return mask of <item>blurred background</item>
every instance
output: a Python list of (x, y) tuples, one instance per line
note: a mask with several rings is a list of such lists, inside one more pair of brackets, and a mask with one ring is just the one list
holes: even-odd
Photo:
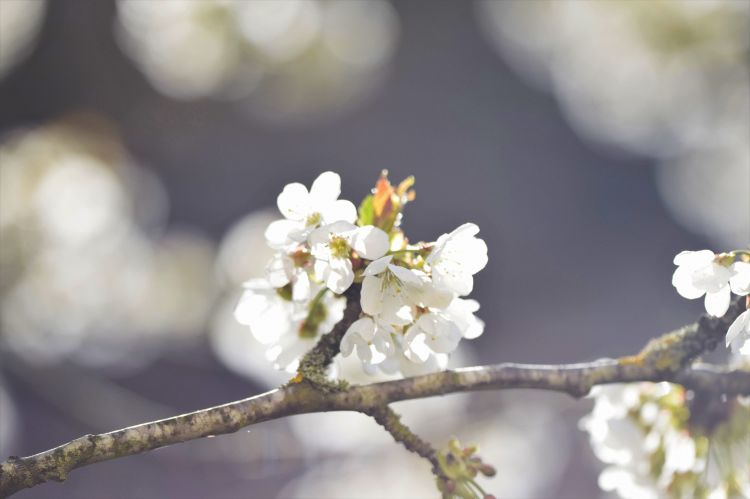
[[(467, 221), (477, 222), (489, 247), (489, 266), (476, 277), (474, 294), (487, 327), (484, 336), (464, 344), (453, 365), (502, 362), (564, 363), (633, 353), (647, 338), (693, 320), (703, 306), (681, 299), (671, 287), (672, 256), (683, 249), (729, 250), (750, 244), (750, 58), (750, 2), (744, 0), (590, 1), (451, 1), (319, 0), (285, 1), (227, 0), (0, 0), (0, 454), (31, 455), (85, 433), (104, 431), (256, 394), (286, 380), (270, 366), (247, 329), (236, 324), (231, 314), (242, 282), (260, 273), (269, 254), (263, 243), (264, 226), (276, 217), (275, 198), (288, 181), (310, 182), (325, 169), (341, 173), (344, 198), (359, 202), (385, 167), (395, 181), (414, 173), (418, 200), (406, 209), (404, 228), (412, 240), (431, 240)], [(197, 441), (77, 470), (64, 485), (50, 483), (18, 494), (18, 498), (287, 497), (435, 497), (428, 466), (399, 447), (370, 420), (356, 414), (324, 414), (260, 424), (238, 434)], [(598, 498), (598, 465), (576, 424), (591, 402), (520, 390), (398, 403), (412, 427), (440, 446), (452, 435), (480, 444), (482, 456), (500, 471), (485, 487), (502, 498)], [(338, 361), (338, 370), (354, 382), (369, 382), (354, 366)]]

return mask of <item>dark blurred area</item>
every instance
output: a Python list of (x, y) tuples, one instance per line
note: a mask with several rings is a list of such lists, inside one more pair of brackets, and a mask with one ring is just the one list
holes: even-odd
[[(489, 248), (489, 265), (476, 277), (474, 293), (487, 326), (483, 336), (464, 345), (456, 365), (502, 362), (566, 363), (635, 352), (649, 337), (694, 320), (702, 304), (681, 299), (670, 285), (673, 255), (684, 249), (727, 250), (750, 243), (747, 69), (747, 2), (731, 0), (685, 14), (688, 2), (641, 2), (580, 3), (560, 17), (555, 2), (304, 2), (270, 15), (247, 0), (233, 11), (214, 1), (211, 12), (184, 12), (199, 1), (70, 1), (0, 0), (0, 16), (9, 19), (17, 3), (41, 5), (22, 56), (0, 70), (0, 211), (0, 297), (3, 317), (0, 335), (0, 448), (5, 455), (31, 455), (86, 433), (105, 431), (249, 396), (283, 381), (230, 315), (242, 282), (261, 271), (268, 253), (263, 247), (263, 226), (275, 218), (276, 196), (289, 181), (309, 184), (322, 170), (342, 175), (342, 196), (358, 203), (386, 167), (394, 181), (415, 174), (417, 199), (405, 212), (404, 227), (411, 240), (431, 240), (465, 222), (477, 222)], [(434, 497), (429, 470), (362, 417), (330, 414), (260, 424), (238, 434), (198, 441), (76, 470), (64, 485), (47, 484), (19, 493), (18, 498), (105, 497)], [(437, 444), (454, 435), (477, 442), (500, 473), (486, 488), (500, 497), (598, 497), (596, 462), (575, 423), (591, 405), (557, 395), (512, 391), (405, 403), (405, 419)], [(11, 28), (19, 32), (22, 15), (1, 26), (9, 52)], [(676, 31), (684, 42), (649, 44), (655, 31), (667, 39)], [(237, 28), (251, 48), (237, 46), (231, 13), (242, 19)], [(611, 38), (591, 44), (605, 19)]]

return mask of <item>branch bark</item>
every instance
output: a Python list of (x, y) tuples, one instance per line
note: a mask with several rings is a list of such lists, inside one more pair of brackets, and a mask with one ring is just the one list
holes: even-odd
[[(386, 428), (389, 422), (387, 405), (393, 402), (467, 391), (524, 388), (542, 389), (567, 393), (576, 397), (585, 396), (593, 386), (600, 384), (645, 381), (667, 381), (681, 384), (690, 389), (723, 393), (730, 395), (750, 395), (750, 372), (702, 365), (687, 366), (702, 353), (714, 348), (726, 333), (728, 325), (740, 312), (740, 305), (736, 301), (722, 320), (703, 316), (697, 323), (651, 341), (640, 354), (619, 359), (604, 359), (588, 363), (559, 365), (500, 364), (460, 369), (393, 381), (342, 388), (332, 391), (322, 390), (313, 383), (293, 383), (279, 389), (246, 399), (158, 421), (138, 425), (104, 434), (84, 436), (53, 449), (27, 457), (12, 457), (0, 464), (0, 496), (6, 497), (22, 489), (49, 481), (64, 481), (71, 470), (102, 461), (137, 454), (164, 446), (208, 436), (235, 432), (246, 426), (291, 415), (327, 411), (357, 411), (382, 419)], [(430, 455), (430, 447), (426, 445), (424, 453)]]

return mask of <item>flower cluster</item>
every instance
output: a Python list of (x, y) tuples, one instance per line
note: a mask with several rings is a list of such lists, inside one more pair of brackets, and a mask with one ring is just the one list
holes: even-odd
[(475, 224), (467, 223), (429, 243), (410, 244), (400, 227), (403, 207), (414, 199), (413, 176), (393, 187), (384, 171), (373, 192), (365, 198), (357, 209), (350, 201), (339, 199), (341, 189), (339, 175), (326, 171), (316, 179), (309, 190), (300, 183), (287, 184), (276, 201), (284, 218), (271, 223), (265, 233), (267, 244), (276, 251), (266, 268), (266, 278), (249, 281), (235, 312), (238, 322), (249, 326), (254, 336), (268, 347), (266, 356), (279, 367), (294, 371), (301, 356), (315, 344), (316, 338), (331, 331), (343, 315), (344, 301), (341, 295), (354, 285), (360, 287), (361, 316), (349, 326), (339, 346), (344, 357), (356, 354), (366, 372), (402, 373), (408, 375), (444, 368), (448, 357), (462, 338), (474, 338), (482, 334), (485, 324), (473, 314), (480, 308), (476, 301), (462, 298), (473, 290), (473, 276), (487, 264), (487, 246), (476, 236), (479, 230)]
[(626, 499), (682, 498), (687, 497), (718, 499), (750, 496), (750, 407), (740, 398), (725, 400), (706, 394), (692, 393), (677, 385), (666, 383), (641, 383), (595, 387), (591, 392), (596, 401), (592, 413), (581, 420), (581, 428), (588, 432), (593, 450), (597, 457), (608, 465), (599, 475), (599, 485), (603, 490), (614, 492)]
[[(705, 307), (708, 313), (716, 317), (721, 317), (727, 312), (731, 299), (731, 293), (741, 296), (748, 296), (750, 292), (750, 251), (738, 250), (727, 253), (715, 254), (709, 250), (683, 251), (675, 257), (674, 262), (678, 267), (673, 275), (672, 283), (680, 295), (689, 299), (696, 299), (705, 296)], [(726, 344), (734, 353), (750, 354), (750, 310), (746, 310), (731, 324), (726, 337)]]

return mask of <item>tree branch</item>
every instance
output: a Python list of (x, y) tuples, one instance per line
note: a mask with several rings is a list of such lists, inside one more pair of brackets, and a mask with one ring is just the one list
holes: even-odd
[(382, 406), (368, 410), (367, 413), (374, 418), (376, 422), (392, 435), (395, 441), (400, 443), (408, 450), (428, 460), (433, 466), (433, 472), (439, 473), (439, 465), (436, 456), (436, 452), (432, 445), (413, 433), (410, 428), (401, 421), (401, 416), (387, 406)]
[[(97, 435), (87, 435), (53, 449), (28, 457), (12, 457), (0, 464), (0, 496), (6, 497), (22, 489), (52, 480), (63, 481), (71, 470), (97, 462), (136, 454), (168, 445), (213, 435), (232, 433), (246, 426), (291, 415), (335, 410), (356, 411), (372, 415), (387, 428), (396, 428), (386, 406), (393, 402), (459, 392), (516, 388), (532, 388), (563, 392), (578, 397), (585, 395), (596, 384), (647, 381), (666, 381), (678, 383), (695, 390), (707, 390), (733, 395), (750, 395), (750, 372), (700, 365), (684, 367), (705, 351), (713, 349), (724, 336), (728, 325), (741, 311), (736, 301), (723, 319), (703, 317), (695, 324), (651, 341), (643, 351), (636, 356), (578, 364), (552, 365), (502, 364), (446, 371), (400, 380), (343, 388), (328, 393), (311, 383), (294, 383), (273, 391), (246, 399), (170, 418)], [(429, 455), (429, 444), (413, 446)]]
[(326, 377), (326, 371), (333, 360), (340, 351), (340, 343), (349, 326), (358, 319), (361, 313), (359, 286), (351, 286), (344, 294), (346, 301), (346, 306), (343, 317), (329, 333), (322, 336), (316, 345), (301, 359), (298, 371), (298, 376), (293, 381), (307, 380), (323, 391), (334, 391), (345, 387), (340, 383), (333, 383)]

